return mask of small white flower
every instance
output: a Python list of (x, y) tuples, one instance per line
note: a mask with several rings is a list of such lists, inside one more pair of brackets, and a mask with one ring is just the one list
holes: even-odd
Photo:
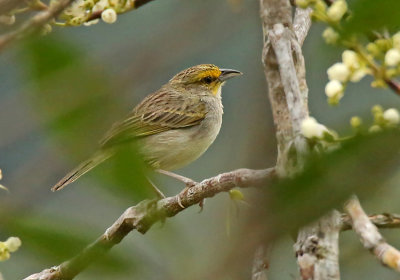
[(329, 8), (328, 7), (327, 14), (328, 16), (331, 20), (336, 21), (340, 21), (345, 13), (346, 13), (348, 8), (345, 0), (338, 0), (334, 2), (333, 3)]
[(393, 48), (386, 52), (385, 59), (385, 64), (389, 66), (397, 66), (400, 62), (400, 50)]
[(336, 63), (329, 68), (328, 67), (327, 73), (330, 80), (337, 80), (341, 82), (347, 82), (351, 74), (349, 68), (343, 63)]
[(393, 38), (393, 44), (394, 48), (399, 49), (400, 51), (400, 32), (397, 32), (397, 33), (393, 35), (392, 40)]
[(343, 86), (338, 80), (330, 80), (332, 81), (328, 82), (325, 88), (325, 92), (328, 98), (334, 98), (338, 100), (343, 96), (344, 87)]
[(110, 24), (115, 22), (117, 19), (117, 14), (114, 9), (109, 8), (109, 9), (104, 10), (101, 15), (102, 20), (105, 22)]
[(342, 54), (342, 60), (345, 65), (351, 69), (355, 69), (359, 68), (360, 64), (359, 63), (359, 59), (357, 53), (353, 51), (349, 50), (345, 50)]
[(9, 237), (4, 243), (6, 246), (9, 252), (13, 252), (17, 251), (20, 246), (21, 246), (21, 242), (20, 238), (16, 237)]
[(301, 130), (304, 137), (309, 138), (322, 138), (324, 134), (324, 132), (328, 132), (329, 133), (327, 128), (323, 125), (319, 123), (312, 117), (307, 117), (309, 118), (303, 120), (301, 126)]
[(324, 39), (326, 43), (330, 44), (334, 44), (338, 41), (339, 37), (339, 35), (333, 28), (329, 27), (323, 31), (322, 36)]
[(393, 109), (395, 108), (392, 108), (385, 110), (383, 114), (383, 118), (391, 125), (397, 125), (400, 121), (400, 115), (398, 111), (399, 110)]

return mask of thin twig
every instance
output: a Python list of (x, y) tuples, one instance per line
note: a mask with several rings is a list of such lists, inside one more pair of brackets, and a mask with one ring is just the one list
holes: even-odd
[(387, 243), (379, 232), (377, 228), (370, 220), (362, 208), (357, 198), (354, 197), (346, 204), (345, 209), (351, 219), (352, 223), (352, 227), (359, 237), (361, 242), (365, 248), (369, 250), (373, 254), (377, 257), (382, 264), (396, 271), (400, 272), (400, 251), (395, 248)]
[(397, 81), (393, 80), (385, 80), (386, 83), (392, 91), (398, 95), (400, 95), (400, 85)]
[[(369, 215), (368, 217), (370, 220), (376, 227), (381, 228), (400, 228), (400, 216), (399, 214), (389, 213), (384, 213), (382, 214), (377, 214)], [(352, 228), (352, 223), (351, 219), (348, 215), (344, 214), (342, 214), (341, 221), (342, 219), (341, 226), (341, 231), (351, 230)]]
[(45, 24), (56, 17), (67, 7), (75, 0), (61, 0), (55, 4), (48, 9), (44, 11), (38, 13), (34, 16), (26, 21), (20, 26), (16, 29), (10, 32), (0, 36), (0, 51), (7, 45), (13, 41), (20, 39), (37, 31)]
[[(14, 30), (0, 36), (0, 52), (6, 46), (13, 41), (20, 39), (37, 31), (45, 24), (56, 18), (61, 12), (71, 4), (75, 0), (61, 0), (53, 5), (48, 9), (40, 12), (35, 15), (27, 20)], [(132, 3), (132, 9), (136, 9), (154, 0), (134, 0)], [(92, 14), (87, 21), (88, 21), (101, 17), (101, 11)]]
[[(106, 230), (104, 234), (73, 258), (57, 266), (29, 276), (24, 280), (53, 280), (72, 279), (94, 261), (106, 253), (110, 249), (121, 241), (131, 230), (136, 230), (144, 235), (155, 222), (174, 216), (188, 207), (199, 203), (206, 198), (212, 197), (217, 194), (222, 192), (226, 192), (236, 187), (244, 188), (251, 187), (259, 187), (266, 186), (269, 180), (275, 177), (275, 168), (270, 168), (263, 170), (239, 169), (231, 172), (223, 173), (211, 178), (206, 179), (192, 187), (184, 190), (177, 195), (156, 201), (145, 200), (134, 206), (129, 208), (115, 221), (113, 225)], [(179, 200), (180, 202), (185, 208), (180, 207)]]

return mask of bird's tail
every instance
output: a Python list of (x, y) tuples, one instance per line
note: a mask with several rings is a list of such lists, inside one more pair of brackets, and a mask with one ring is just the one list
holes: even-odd
[(60, 190), (66, 186), (73, 182), (86, 173), (112, 156), (115, 153), (111, 150), (100, 150), (94, 154), (87, 160), (83, 162), (78, 166), (70, 172), (55, 185), (51, 188), (52, 191), (56, 191)]

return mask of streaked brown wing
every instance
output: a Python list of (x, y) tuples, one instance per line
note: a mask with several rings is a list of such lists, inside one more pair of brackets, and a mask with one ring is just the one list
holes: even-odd
[(198, 96), (185, 97), (180, 94), (172, 94), (161, 90), (147, 97), (123, 120), (114, 124), (100, 143), (102, 147), (109, 147), (118, 144), (130, 141), (135, 138), (156, 134), (161, 132), (173, 129), (188, 127), (199, 124), (204, 118), (206, 114), (206, 109), (204, 104)]

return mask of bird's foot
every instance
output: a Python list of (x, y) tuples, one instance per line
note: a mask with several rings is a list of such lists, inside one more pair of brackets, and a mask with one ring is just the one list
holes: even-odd
[[(166, 175), (170, 177), (178, 180), (184, 183), (186, 187), (185, 188), (182, 192), (177, 195), (177, 202), (179, 206), (183, 209), (186, 207), (182, 204), (182, 200), (181, 196), (187, 193), (189, 189), (193, 187), (198, 184), (197, 182), (187, 177), (168, 171), (160, 169), (155, 170), (161, 174)], [(204, 206), (204, 202), (205, 200), (204, 199), (199, 202), (200, 212), (202, 212)]]
[(185, 187), (191, 187), (197, 184), (198, 183), (189, 178), (172, 172), (160, 169), (157, 169), (156, 172), (170, 177), (182, 182), (187, 186)]

